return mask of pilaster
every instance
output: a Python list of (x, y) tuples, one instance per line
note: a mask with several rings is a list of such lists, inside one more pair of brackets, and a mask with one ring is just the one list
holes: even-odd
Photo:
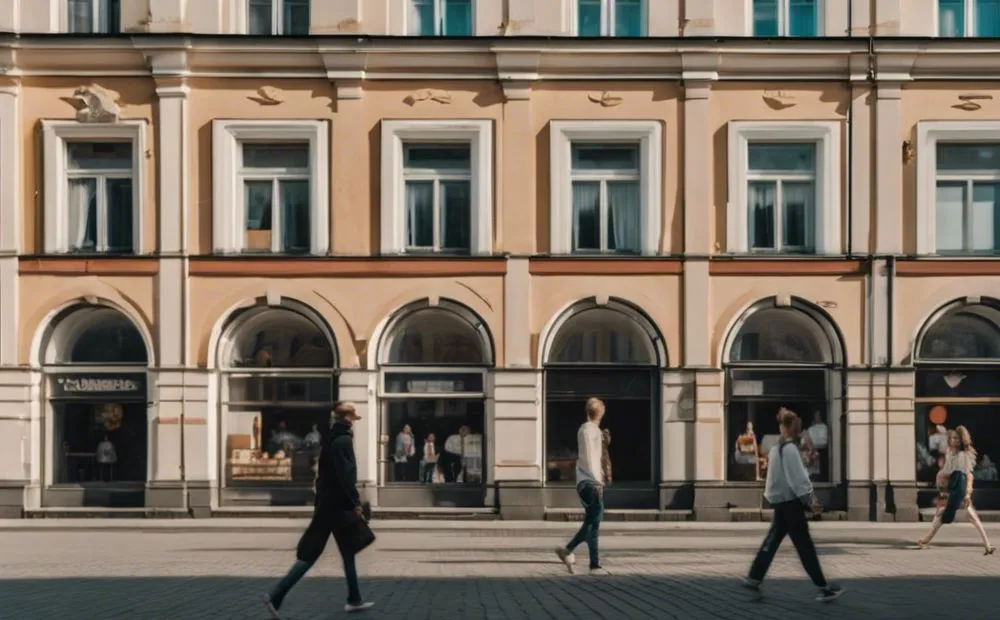
[[(713, 174), (713, 150), (714, 140), (711, 134), (709, 118), (709, 102), (712, 82), (717, 76), (702, 60), (685, 57), (683, 118), (683, 191), (684, 253), (688, 255), (708, 255), (712, 253), (712, 232), (711, 225)], [(688, 72), (688, 64), (696, 65)]]
[(850, 159), (851, 165), (849, 173), (851, 177), (850, 200), (850, 251), (852, 255), (868, 255), (872, 249), (870, 240), (872, 208), (872, 107), (870, 103), (873, 98), (872, 88), (866, 83), (856, 82), (852, 84), (850, 110), (851, 123), (849, 136), (851, 143)]
[(353, 427), (355, 453), (358, 466), (358, 487), (363, 499), (377, 505), (376, 485), (379, 478), (378, 465), (379, 461), (378, 457), (382, 439), (379, 434), (379, 413), (376, 395), (377, 372), (357, 369), (345, 369), (340, 372), (338, 400), (352, 402), (361, 418)]
[(29, 485), (31, 474), (32, 445), (31, 424), (31, 382), (30, 373), (22, 369), (10, 368), (1, 368), (0, 373), (0, 518), (18, 518), (22, 516), (25, 505), (25, 487)]
[(505, 101), (503, 108), (503, 122), (500, 126), (498, 178), (518, 179), (516, 183), (497, 183), (498, 219), (495, 228), (497, 232), (496, 246), (514, 255), (533, 254), (536, 250), (537, 235), (535, 214), (537, 192), (536, 188), (537, 166), (531, 95), (531, 81), (504, 80), (501, 84)]
[(20, 95), (20, 85), (15, 82), (0, 84), (0, 366), (16, 366), (19, 335), (18, 316), (19, 301), (18, 256), (21, 250), (22, 212), (21, 192), (22, 180), (21, 172)]
[(532, 368), (530, 319), (531, 309), (531, 277), (529, 273), (529, 260), (525, 258), (510, 258), (507, 262), (507, 268), (504, 278), (504, 367), (509, 368)]
[(669, 510), (687, 510), (693, 508), (694, 488), (691, 482), (694, 473), (695, 451), (694, 441), (696, 376), (692, 373), (683, 371), (665, 371), (661, 376), (662, 416), (660, 451), (661, 506)]
[(150, 374), (153, 391), (149, 400), (156, 402), (150, 439), (150, 468), (146, 502), (150, 508), (187, 509), (196, 516), (210, 516), (211, 492), (213, 472), (218, 462), (211, 457), (218, 452), (210, 449), (210, 424), (218, 413), (209, 410), (209, 376), (207, 370), (163, 370)]
[(875, 168), (878, 181), (876, 185), (875, 254), (899, 255), (903, 252), (902, 183), (903, 175), (901, 117), (901, 81), (879, 82), (876, 88), (876, 123)]
[(543, 434), (541, 408), (541, 371), (527, 368), (515, 370), (498, 369), (492, 374), (493, 388), (493, 432), (488, 444), (491, 450), (500, 511), (505, 519), (541, 519), (544, 515), (544, 502), (541, 483), (543, 477), (542, 446)]
[(724, 488), (724, 470), (726, 450), (724, 416), (724, 371), (708, 369), (694, 371), (694, 421), (688, 449), (694, 453), (689, 457), (693, 463), (694, 497), (694, 512), (696, 520), (715, 521), (726, 521), (730, 519), (729, 500)]

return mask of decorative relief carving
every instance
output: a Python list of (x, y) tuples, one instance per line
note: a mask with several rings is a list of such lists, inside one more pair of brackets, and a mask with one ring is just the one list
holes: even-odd
[(962, 103), (956, 104), (952, 106), (953, 108), (965, 111), (978, 111), (984, 106), (979, 101), (993, 100), (993, 96), (989, 94), (967, 93), (969, 94), (963, 94), (958, 97)]
[(452, 97), (450, 93), (446, 91), (433, 89), (421, 89), (405, 97), (403, 101), (408, 105), (412, 106), (422, 102), (434, 102), (445, 105), (450, 105), (452, 102)]
[(594, 94), (592, 93), (588, 94), (588, 98), (591, 102), (596, 103), (604, 107), (614, 107), (620, 105), (624, 100), (622, 97), (616, 96), (606, 91), (604, 91), (599, 94)]
[(765, 102), (774, 109), (783, 109), (797, 105), (798, 101), (797, 97), (796, 97), (779, 90), (777, 91), (765, 91), (762, 97)]
[(256, 94), (248, 97), (248, 99), (264, 106), (271, 106), (278, 105), (284, 102), (284, 99), (280, 96), (280, 92), (276, 88), (268, 86), (261, 86), (256, 92)]
[(76, 120), (85, 123), (115, 123), (120, 119), (121, 109), (118, 103), (118, 95), (95, 84), (88, 86), (77, 88), (74, 92), (72, 97), (61, 98), (76, 109)]

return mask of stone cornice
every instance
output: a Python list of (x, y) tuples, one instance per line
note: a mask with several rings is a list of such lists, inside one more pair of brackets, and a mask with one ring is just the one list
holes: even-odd
[(113, 76), (194, 77), (325, 78), (336, 84), (339, 98), (359, 98), (364, 80), (498, 80), (515, 98), (534, 82), (548, 80), (674, 80), (687, 82), (800, 80), (904, 83), (913, 80), (991, 80), (1000, 78), (1000, 43), (991, 40), (873, 39), (871, 56), (868, 39), (819, 39), (803, 40), (698, 38), (625, 40), (605, 39), (486, 37), (471, 39), (449, 39), (336, 36), (256, 39), (248, 36), (143, 35), (124, 37), (71, 37), (51, 35), (0, 35), (0, 72), (10, 76)]

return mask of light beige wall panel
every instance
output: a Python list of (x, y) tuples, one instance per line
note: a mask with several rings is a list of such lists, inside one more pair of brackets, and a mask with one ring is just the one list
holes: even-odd
[(322, 2), (310, 2), (310, 35), (359, 33), (365, 31), (362, 22), (362, 6), (363, 0), (326, 0)]

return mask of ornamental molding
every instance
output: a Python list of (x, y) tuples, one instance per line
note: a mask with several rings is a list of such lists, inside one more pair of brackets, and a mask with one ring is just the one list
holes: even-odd
[(83, 123), (115, 123), (120, 120), (121, 108), (118, 103), (119, 94), (96, 85), (96, 84), (77, 88), (71, 97), (61, 98), (76, 109), (76, 121)]
[(248, 99), (257, 103), (263, 106), (272, 106), (279, 105), (284, 102), (284, 100), (279, 89), (269, 86), (263, 86), (258, 88), (255, 94), (248, 96)]
[(403, 102), (412, 107), (419, 103), (426, 102), (431, 102), (446, 105), (452, 104), (452, 96), (450, 92), (444, 90), (432, 89), (419, 89), (403, 98)]

